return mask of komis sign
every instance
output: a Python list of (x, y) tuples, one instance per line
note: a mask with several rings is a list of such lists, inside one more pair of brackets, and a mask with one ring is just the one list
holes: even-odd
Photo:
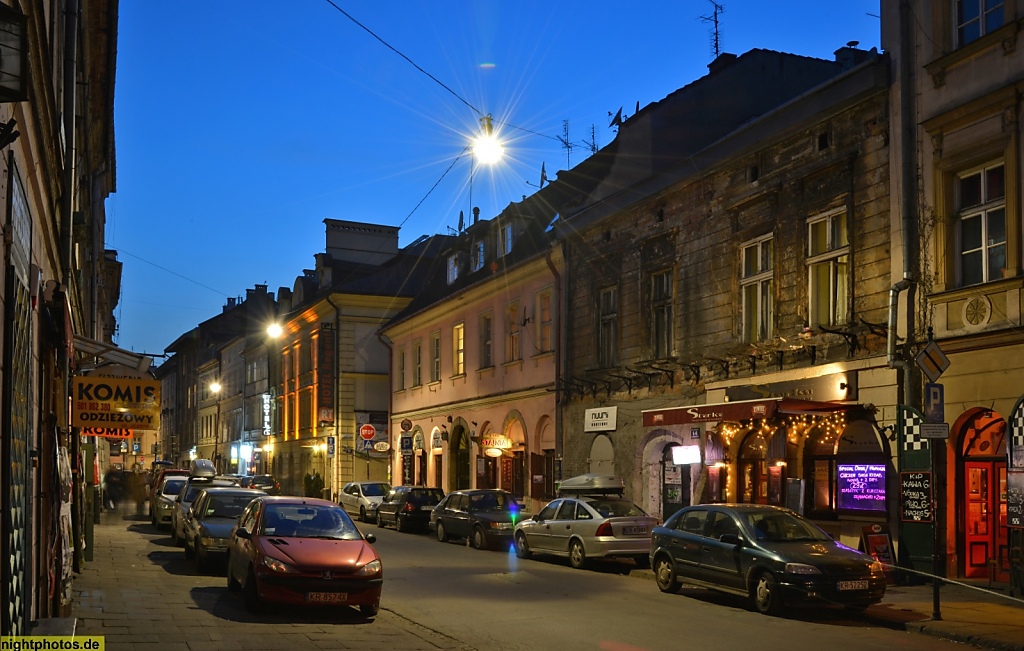
[(73, 377), (72, 426), (117, 429), (159, 429), (160, 383), (156, 380), (116, 377)]

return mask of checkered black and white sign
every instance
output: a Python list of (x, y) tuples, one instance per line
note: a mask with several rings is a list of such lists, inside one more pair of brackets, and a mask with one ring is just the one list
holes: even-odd
[(1011, 466), (1020, 468), (1024, 466), (1024, 399), (1018, 403), (1018, 404), (1010, 419), (1010, 435), (1011, 449), (1010, 460)]
[(929, 441), (921, 435), (921, 427), (923, 420), (916, 412), (907, 409), (903, 409), (903, 450), (925, 450), (929, 449)]

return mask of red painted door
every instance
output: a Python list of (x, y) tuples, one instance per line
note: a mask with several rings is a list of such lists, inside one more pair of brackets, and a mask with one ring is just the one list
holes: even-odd
[(971, 460), (965, 462), (964, 525), (963, 529), (965, 562), (964, 575), (968, 578), (989, 578), (991, 573), (989, 559), (995, 559), (994, 580), (1009, 582), (1008, 540), (1006, 500), (1006, 461), (979, 461)]

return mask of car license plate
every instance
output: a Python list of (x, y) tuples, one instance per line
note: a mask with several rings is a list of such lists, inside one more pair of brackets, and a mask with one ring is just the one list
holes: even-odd
[(418, 508), (423, 511), (432, 511), (434, 507), (425, 505)]
[(642, 535), (647, 534), (648, 530), (647, 527), (641, 526), (627, 526), (622, 529), (624, 535)]
[(839, 581), (837, 587), (839, 591), (856, 590), (867, 590), (869, 586), (867, 580), (855, 580), (851, 581)]
[(309, 602), (324, 603), (347, 603), (347, 593), (315, 592), (311, 592), (307, 594), (306, 599)]

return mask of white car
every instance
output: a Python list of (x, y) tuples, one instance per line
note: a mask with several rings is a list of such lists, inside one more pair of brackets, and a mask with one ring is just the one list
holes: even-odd
[(153, 514), (152, 521), (159, 529), (171, 525), (173, 513), (177, 496), (187, 480), (187, 477), (175, 475), (164, 477), (159, 487), (154, 490), (155, 495), (151, 497)]
[(361, 482), (352, 482), (345, 485), (340, 496), (340, 503), (346, 512), (364, 522), (376, 522), (376, 515), (378, 506), (382, 500), (392, 488), (389, 483), (378, 481), (365, 481)]

